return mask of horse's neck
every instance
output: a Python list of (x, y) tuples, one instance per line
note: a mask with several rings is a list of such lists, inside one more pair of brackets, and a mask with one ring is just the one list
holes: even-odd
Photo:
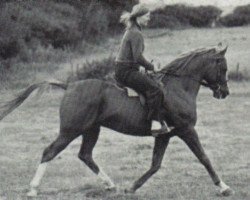
[[(200, 88), (200, 82), (202, 79), (203, 74), (201, 69), (200, 71), (198, 67), (195, 69), (194, 67), (192, 70), (186, 71), (182, 71), (184, 72), (177, 76), (175, 76), (169, 75), (167, 78), (166, 84), (164, 84), (166, 89), (169, 87), (168, 85), (175, 90), (176, 90), (177, 94), (179, 92), (183, 92), (187, 93), (194, 98), (197, 96)], [(187, 67), (189, 67), (188, 65)], [(164, 80), (162, 81), (164, 82)]]
[(199, 83), (200, 78), (197, 76), (191, 78), (187, 76), (188, 77), (186, 77), (181, 80), (180, 80), (182, 84), (181, 84), (184, 91), (185, 91), (195, 98), (198, 94), (200, 87), (200, 81)]

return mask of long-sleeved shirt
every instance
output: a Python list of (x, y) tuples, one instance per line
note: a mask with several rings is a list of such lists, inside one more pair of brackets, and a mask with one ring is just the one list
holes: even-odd
[(141, 31), (136, 28), (131, 28), (127, 30), (126, 31), (122, 39), (119, 51), (116, 58), (116, 62), (125, 63), (129, 63), (137, 65), (140, 65), (144, 67), (148, 70), (153, 70), (153, 64), (149, 62), (145, 59), (143, 55), (144, 47), (144, 40)]

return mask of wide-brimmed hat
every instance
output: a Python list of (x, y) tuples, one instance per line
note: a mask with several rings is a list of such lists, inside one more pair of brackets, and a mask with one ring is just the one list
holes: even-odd
[(130, 14), (130, 18), (135, 18), (140, 17), (148, 13), (149, 11), (149, 9), (143, 4), (138, 4), (134, 6)]

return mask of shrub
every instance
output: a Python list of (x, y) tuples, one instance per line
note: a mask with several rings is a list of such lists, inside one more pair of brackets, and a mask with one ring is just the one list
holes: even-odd
[[(139, 1), (135, 0), (124, 1), (122, 0), (105, 0), (101, 1), (97, 0), (79, 0), (75, 1), (69, 0), (37, 0), (35, 1), (20, 1), (16, 2), (10, 1), (5, 1), (1, 2), (0, 11), (0, 59), (8, 59), (12, 57), (16, 57), (23, 49), (35, 49), (34, 41), (39, 41), (40, 45), (47, 46), (51, 45), (55, 48), (64, 48), (68, 46), (77, 46), (80, 40), (87, 40), (96, 43), (109, 33), (119, 31), (121, 27), (119, 24), (119, 17), (123, 10), (127, 9), (128, 10)], [(21, 54), (25, 55), (25, 51)]]
[(250, 4), (248, 5), (236, 7), (232, 13), (220, 18), (219, 21), (220, 24), (224, 26), (230, 27), (237, 26), (249, 25), (250, 23)]
[(96, 42), (99, 40), (104, 38), (107, 34), (111, 34), (120, 33), (122, 26), (119, 22), (120, 14), (125, 10), (131, 10), (132, 6), (139, 2), (136, 0), (131, 0), (127, 1), (121, 0), (102, 0), (104, 1), (94, 0), (88, 1), (84, 0), (82, 6), (82, 14), (81, 21), (80, 25), (82, 29), (82, 34), (83, 38), (89, 41)]
[(25, 38), (25, 36), (29, 34), (29, 32), (27, 28), (22, 24), (18, 22), (17, 18), (14, 14), (14, 13), (18, 13), (19, 7), (17, 6), (11, 6), (8, 4), (3, 4), (0, 8), (0, 28), (1, 26), (0, 35), (0, 59), (6, 59), (11, 58), (17, 56), (20, 50), (21, 50), (20, 46), (20, 42)]
[(175, 17), (170, 15), (166, 15), (162, 13), (153, 13), (150, 20), (149, 25), (150, 28), (169, 28), (173, 29), (174, 28), (178, 28), (183, 27), (183, 24)]
[(176, 4), (174, 5), (168, 5), (163, 8), (164, 9), (157, 10), (152, 13), (152, 19), (150, 23), (149, 22), (149, 26), (153, 28), (157, 27), (174, 28), (182, 26), (187, 27), (185, 26), (200, 27), (207, 27), (211, 26), (212, 22), (216, 19), (218, 18), (222, 11), (219, 9), (213, 6), (202, 6), (196, 7), (188, 6), (180, 4)]
[(76, 43), (80, 38), (80, 34), (78, 26), (80, 16), (78, 12), (70, 5), (61, 3), (59, 4), (50, 1), (44, 0), (46, 1), (42, 1), (38, 1), (24, 2), (20, 3), (23, 8), (23, 12), (22, 13), (19, 21), (27, 26), (31, 32), (29, 37), (25, 40), (28, 41), (32, 38), (38, 38), (42, 44), (46, 45), (51, 44), (56, 48), (60, 47), (61, 48), (68, 45), (72, 45)]
[(83, 63), (81, 68), (77, 69), (76, 74), (69, 76), (68, 80), (69, 82), (73, 81), (89, 79), (93, 79), (93, 78), (97, 79), (106, 80), (111, 78), (115, 68), (115, 58), (110, 56), (110, 57), (100, 60), (95, 60), (91, 62), (85, 61), (87, 62)]
[(54, 47), (64, 47), (76, 43), (80, 38), (78, 27), (78, 15), (74, 8), (66, 4), (59, 5), (50, 1), (43, 1), (39, 0), (37, 1), (23, 1), (15, 3), (13, 2), (3, 4), (0, 8), (0, 28), (1, 26), (0, 35), (0, 59), (6, 59), (17, 56), (19, 54), (25, 55), (28, 48), (29, 49), (35, 49), (36, 47), (33, 42), (34, 40), (38, 40), (40, 45), (47, 46), (51, 45)]

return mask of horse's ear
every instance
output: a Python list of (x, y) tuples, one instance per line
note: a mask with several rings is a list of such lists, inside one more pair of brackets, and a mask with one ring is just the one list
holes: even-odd
[(227, 46), (223, 49), (218, 51), (218, 54), (222, 55), (223, 56), (224, 56), (227, 50), (228, 46)]

